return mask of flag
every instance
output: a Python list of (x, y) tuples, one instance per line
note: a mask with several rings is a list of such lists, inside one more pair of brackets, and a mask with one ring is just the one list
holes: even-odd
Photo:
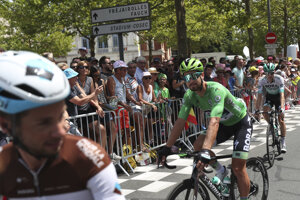
[(187, 118), (187, 120), (185, 124), (185, 129), (186, 131), (189, 127), (189, 124), (192, 123), (196, 125), (197, 125), (197, 122), (195, 114), (193, 108), (191, 108), (190, 112)]

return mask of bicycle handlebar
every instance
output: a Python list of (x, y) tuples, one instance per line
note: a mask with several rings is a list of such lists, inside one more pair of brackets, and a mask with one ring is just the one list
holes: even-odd
[[(231, 158), (232, 156), (232, 154), (228, 154), (224, 155), (214, 156), (211, 157), (211, 161), (220, 159)], [(189, 158), (195, 157), (198, 159), (196, 160), (200, 160), (196, 157), (198, 157), (200, 152), (196, 151), (197, 152), (187, 152), (187, 153), (186, 157)], [(168, 165), (166, 161), (163, 164), (163, 166), (167, 168), (168, 169), (174, 169), (177, 167), (174, 165)], [(159, 158), (158, 161), (158, 167), (159, 169), (159, 165), (161, 161), (161, 158)]]

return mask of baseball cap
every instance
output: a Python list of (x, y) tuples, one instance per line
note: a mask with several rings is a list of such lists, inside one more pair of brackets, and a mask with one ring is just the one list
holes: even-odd
[(159, 73), (155, 67), (152, 67), (147, 70), (151, 73)]
[(160, 80), (163, 79), (167, 79), (167, 75), (163, 73), (160, 73), (158, 76), (159, 81)]
[(225, 70), (225, 72), (229, 72), (227, 71), (231, 72), (231, 68), (230, 67), (226, 67)]
[(143, 77), (147, 76), (151, 76), (151, 73), (149, 72), (143, 72)]
[(123, 67), (127, 68), (128, 67), (125, 62), (121, 60), (116, 60), (118, 61), (115, 61), (113, 65), (114, 69), (120, 68)]
[(89, 61), (90, 62), (96, 61), (98, 64), (98, 60), (94, 57), (91, 57), (88, 59)]
[(87, 51), (87, 48), (85, 47), (80, 47), (79, 50), (82, 50)]
[(225, 64), (219, 63), (221, 64), (217, 64), (216, 72), (217, 71), (224, 71), (225, 67)]
[(68, 79), (70, 79), (77, 76), (79, 74), (71, 68), (67, 68), (67, 69), (63, 71), (67, 78)]
[(258, 70), (255, 66), (251, 66), (249, 70), (250, 73), (254, 71), (258, 71)]

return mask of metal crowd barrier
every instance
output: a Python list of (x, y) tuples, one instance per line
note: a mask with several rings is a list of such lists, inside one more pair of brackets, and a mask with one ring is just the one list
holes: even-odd
[[(78, 128), (78, 131), (87, 137), (101, 144), (105, 144), (105, 149), (111, 156), (112, 152), (121, 157), (122, 163), (127, 163), (127, 165), (134, 174), (134, 170), (129, 163), (129, 159), (144, 152), (153, 153), (157, 149), (165, 145), (169, 135), (178, 116), (182, 103), (182, 99), (167, 100), (167, 102), (156, 104), (157, 108), (157, 112), (146, 106), (132, 106), (133, 112), (129, 112), (129, 128), (115, 128), (114, 130), (113, 126), (122, 127), (120, 126), (126, 127), (126, 122), (121, 120), (121, 118), (124, 108), (119, 109), (117, 113), (114, 111), (104, 111), (105, 115), (109, 119), (105, 120), (101, 120), (97, 113), (92, 113), (79, 115), (69, 118)], [(209, 113), (204, 112), (198, 108), (194, 108), (194, 112), (197, 120), (197, 125), (190, 123), (188, 130), (183, 130), (181, 136), (176, 140), (184, 145), (189, 149), (193, 151), (193, 140), (195, 140), (198, 135), (205, 133), (207, 127), (209, 122)], [(122, 169), (122, 171), (129, 176), (128, 172), (123, 167), (119, 161), (113, 163), (117, 165)], [(231, 92), (237, 97), (241, 98), (241, 91), (235, 90)], [(103, 130), (109, 131), (109, 133), (102, 134)], [(108, 144), (102, 140), (109, 140)], [(251, 100), (252, 110), (253, 108), (253, 101)], [(115, 135), (113, 132), (115, 129)]]

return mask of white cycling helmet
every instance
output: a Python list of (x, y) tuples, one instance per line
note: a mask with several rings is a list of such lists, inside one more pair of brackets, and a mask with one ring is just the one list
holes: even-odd
[(23, 51), (8, 51), (0, 54), (0, 111), (9, 114), (16, 114), (24, 111), (58, 102), (66, 98), (71, 90), (67, 79), (62, 70), (49, 60), (35, 53)]

